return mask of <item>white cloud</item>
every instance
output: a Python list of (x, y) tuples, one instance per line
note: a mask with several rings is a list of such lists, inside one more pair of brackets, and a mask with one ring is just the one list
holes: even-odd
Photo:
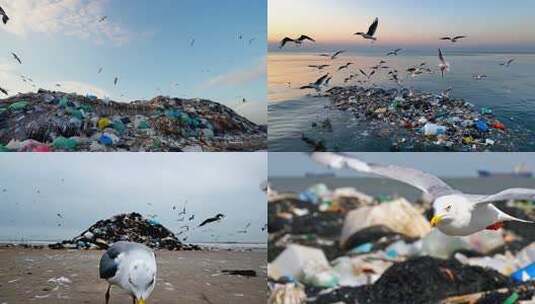
[(249, 82), (256, 80), (262, 77), (266, 74), (266, 65), (265, 60), (263, 60), (255, 65), (251, 67), (245, 69), (235, 70), (219, 75), (209, 80), (206, 84), (208, 87), (213, 86), (233, 86), (242, 85)]
[(103, 22), (99, 22), (99, 18), (106, 15), (105, 10), (105, 5), (110, 0), (96, 0), (92, 1), (78, 0), (4, 0), (2, 6), (11, 19), (6, 26), (1, 27), (11, 33), (22, 37), (26, 37), (30, 34), (34, 33), (41, 34), (52, 34), (59, 33), (68, 36), (73, 36), (85, 39), (91, 39), (97, 43), (102, 43), (106, 41), (111, 41), (117, 44), (122, 44), (128, 42), (132, 34), (109, 19)]

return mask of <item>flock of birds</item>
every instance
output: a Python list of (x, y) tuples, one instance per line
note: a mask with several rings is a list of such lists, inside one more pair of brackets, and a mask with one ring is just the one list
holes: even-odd
[[(360, 68), (352, 73), (349, 68), (355, 63), (349, 62), (335, 67), (335, 74), (348, 69), (349, 73), (344, 79), (344, 83), (354, 80), (358, 83), (362, 85), (370, 82), (373, 76), (382, 70), (388, 70), (387, 75), (388, 79), (394, 82), (401, 87), (403, 81), (401, 73), (396, 69), (387, 65), (386, 60), (380, 60), (379, 63), (368, 68)], [(333, 77), (331, 73), (327, 73), (312, 82), (298, 87), (299, 90), (312, 89), (319, 93), (323, 88), (327, 88)], [(433, 74), (434, 70), (424, 61), (418, 65), (408, 67), (405, 71), (408, 77), (414, 78), (423, 74)], [(379, 24), (379, 18), (376, 17), (366, 32), (357, 32), (353, 34), (359, 36), (374, 43), (377, 39), (377, 31)], [(279, 48), (282, 49), (289, 43), (293, 43), (297, 46), (301, 46), (307, 41), (315, 43), (315, 39), (308, 35), (303, 34), (296, 38), (285, 37), (280, 41)], [(439, 47), (438, 52), (438, 68), (443, 78), (450, 69), (450, 65), (446, 60), (442, 51)], [(457, 43), (461, 40), (469, 37), (465, 35), (439, 37), (439, 40), (448, 41), (451, 43)], [(344, 50), (339, 50), (331, 54), (327, 53), (318, 54), (322, 57), (328, 58), (332, 61), (336, 59), (346, 51)], [(321, 71), (330, 68), (331, 64), (325, 63), (321, 64), (308, 65), (309, 68), (313, 68)], [(386, 53), (387, 57), (394, 56), (398, 56), (403, 49), (397, 48)], [(509, 58), (499, 66), (508, 67), (514, 62), (515, 58)], [(489, 77), (484, 74), (473, 74), (474, 80), (481, 80)], [(374, 82), (370, 85), (375, 86)], [(290, 88), (290, 81), (288, 85)]]

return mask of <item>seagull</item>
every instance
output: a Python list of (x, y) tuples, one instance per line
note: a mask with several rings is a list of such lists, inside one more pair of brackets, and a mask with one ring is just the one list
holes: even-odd
[(325, 64), (323, 65), (308, 65), (308, 67), (313, 68), (318, 68), (316, 69), (321, 70), (327, 67), (328, 67), (330, 66)]
[(105, 20), (109, 17), (106, 16), (104, 16), (100, 18), (99, 21), (100, 22), (106, 21)]
[(2, 7), (0, 7), (0, 14), (2, 17), (2, 22), (6, 25), (9, 20), (10, 19)]
[(190, 46), (193, 47), (196, 41), (196, 39), (192, 38), (190, 42)]
[(439, 67), (441, 71), (442, 77), (444, 77), (444, 71), (449, 71), (449, 63), (446, 62), (440, 49), (438, 49), (438, 54), (440, 62)]
[(279, 48), (283, 48), (288, 42), (292, 42), (296, 44), (296, 45), (300, 45), (306, 40), (311, 40), (309, 41), (314, 42), (316, 41), (312, 38), (306, 35), (302, 35), (296, 39), (291, 39), (293, 38), (286, 37), (281, 40)]
[(407, 168), (390, 165), (367, 163), (348, 155), (339, 153), (316, 153), (311, 154), (312, 159), (319, 163), (338, 169), (349, 168), (360, 172), (373, 174), (392, 179), (405, 183), (419, 189), (431, 197), (433, 202), (434, 215), (431, 220), (431, 225), (438, 228), (443, 233), (452, 236), (466, 236), (486, 229), (491, 230), (497, 230), (502, 227), (504, 221), (514, 221), (528, 223), (535, 223), (530, 221), (517, 218), (507, 214), (500, 210), (491, 203), (509, 200), (535, 200), (535, 189), (512, 188), (490, 195), (481, 195), (467, 194), (454, 189), (437, 177), (427, 173), (411, 168)]
[(103, 69), (101, 66), (98, 71), (98, 75), (99, 74), (103, 71)]
[(118, 77), (115, 77), (114, 80), (114, 85), (116, 86), (118, 82)]
[(326, 74), (321, 77), (317, 79), (314, 83), (311, 83), (307, 85), (301, 87), (298, 89), (313, 89), (319, 92), (321, 90), (321, 86), (324, 82), (329, 76), (329, 74)]
[(506, 61), (507, 62), (500, 63), (500, 67), (501, 66), (509, 67), (511, 63), (516, 59), (514, 58), (512, 58)]
[(106, 304), (109, 303), (111, 285), (116, 285), (127, 291), (132, 297), (134, 304), (145, 304), (147, 299), (155, 287), (157, 267), (154, 253), (151, 249), (142, 244), (132, 242), (120, 241), (113, 244), (104, 254), (101, 258), (99, 268), (100, 278), (106, 280), (109, 284), (105, 296)]
[(456, 37), (451, 38), (453, 37), (441, 37), (440, 40), (449, 40), (453, 43), (455, 43), (460, 39), (467, 38), (467, 36), (454, 36)]
[(323, 86), (327, 87), (329, 84), (332, 78), (332, 77), (329, 76), (328, 79), (327, 77), (323, 84)]
[(339, 55), (345, 52), (345, 50), (340, 50), (338, 51), (331, 55), (332, 54), (320, 54), (320, 56), (325, 57), (330, 57), (331, 60), (333, 60)]
[(396, 49), (387, 53), (386, 56), (394, 55), (397, 56), (398, 54), (398, 53), (403, 49), (399, 48), (397, 49)]
[(207, 224), (214, 222), (218, 222), (222, 220), (225, 216), (222, 214), (220, 213), (215, 216), (216, 217), (209, 218), (203, 221), (198, 227), (201, 227)]
[(360, 73), (366, 77), (367, 77), (368, 81), (375, 73), (375, 70), (372, 70), (368, 75), (364, 70), (360, 69), (359, 68)]
[(1, 92), (6, 95), (8, 95), (8, 91), (5, 89), (1, 87), (0, 88), (0, 92)]
[(12, 52), (13, 53), (11, 53), (15, 60), (16, 60), (20, 63), (18, 64), (22, 64), (22, 62), (18, 55)]
[(371, 24), (369, 28), (367, 33), (359, 32), (358, 32), (353, 35), (359, 35), (363, 37), (365, 39), (369, 39), (375, 41), (378, 39), (374, 37), (374, 35), (377, 29), (379, 20), (377, 19), (379, 18), (375, 18), (374, 22)]
[(475, 80), (481, 80), (488, 77), (487, 75), (481, 74), (474, 74), (473, 77)]
[(343, 69), (345, 69), (349, 67), (349, 66), (353, 64), (353, 63), (348, 62), (347, 64), (346, 62), (346, 64), (339, 67), (338, 70), (339, 71)]

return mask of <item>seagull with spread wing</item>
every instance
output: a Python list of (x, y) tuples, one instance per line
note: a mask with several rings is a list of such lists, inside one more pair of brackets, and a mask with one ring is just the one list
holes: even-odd
[(372, 174), (399, 181), (415, 187), (427, 194), (433, 202), (434, 215), (431, 220), (431, 225), (447, 235), (456, 236), (466, 236), (486, 229), (491, 230), (499, 230), (505, 221), (514, 221), (528, 223), (533, 222), (513, 217), (498, 209), (493, 203), (508, 200), (535, 200), (535, 189), (515, 188), (507, 189), (497, 193), (489, 195), (467, 194), (453, 188), (437, 177), (415, 169), (396, 166), (367, 163), (352, 156), (340, 153), (324, 153), (314, 152), (311, 157), (317, 162), (336, 169), (349, 168), (359, 172)]
[(516, 59), (514, 58), (510, 58), (512, 59), (509, 59), (506, 61), (502, 63), (500, 63), (500, 67), (501, 66), (509, 67), (511, 63)]
[(2, 21), (4, 24), (8, 24), (6, 23), (8, 22), (10, 18), (9, 17), (2, 7), (0, 7), (0, 14), (2, 17)]
[(397, 56), (398, 54), (398, 53), (403, 49), (400, 48), (396, 49), (387, 53), (386, 55), (388, 56), (392, 55)]
[(283, 48), (287, 43), (292, 42), (296, 44), (297, 45), (301, 45), (304, 41), (308, 40), (312, 42), (316, 42), (315, 39), (312, 38), (306, 35), (302, 35), (297, 38), (298, 39), (294, 39), (287, 37), (283, 38), (280, 43), (279, 48)]
[(439, 65), (439, 69), (440, 67), (442, 77), (444, 77), (444, 72), (447, 71), (445, 72), (449, 71), (449, 63), (445, 61), (445, 59), (442, 53), (441, 49), (438, 49), (438, 56), (440, 61)]
[(337, 51), (333, 54), (327, 54), (325, 53), (319, 55), (323, 57), (328, 57), (332, 60), (333, 60), (339, 55), (345, 52), (345, 50), (341, 50)]
[(325, 74), (314, 82), (304, 86), (302, 86), (298, 89), (313, 89), (317, 91), (317, 92), (321, 91), (321, 87), (322, 85), (329, 76), (329, 74)]
[(445, 36), (447, 37), (441, 37), (440, 40), (448, 40), (452, 42), (452, 43), (456, 43), (459, 39), (463, 39), (468, 37), (466, 36), (463, 35), (459, 36), (451, 37)]
[(18, 64), (22, 64), (22, 62), (19, 56), (16, 54), (12, 52), (13, 53), (11, 53), (14, 59), (20, 63)]
[(374, 37), (375, 34), (378, 26), (379, 20), (378, 18), (375, 18), (374, 22), (371, 24), (367, 32), (366, 33), (362, 32), (358, 32), (353, 35), (359, 35), (363, 37), (361, 38), (368, 39), (374, 41), (378, 40), (376, 39), (378, 38)]

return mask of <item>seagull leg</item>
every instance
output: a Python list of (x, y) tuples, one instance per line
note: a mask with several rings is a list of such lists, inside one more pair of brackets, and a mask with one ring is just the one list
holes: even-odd
[(132, 298), (133, 302), (131, 303), (136, 304), (136, 299), (133, 295)]
[(111, 284), (108, 287), (106, 294), (105, 292), (105, 296), (106, 304), (110, 303), (109, 302), (110, 294)]

